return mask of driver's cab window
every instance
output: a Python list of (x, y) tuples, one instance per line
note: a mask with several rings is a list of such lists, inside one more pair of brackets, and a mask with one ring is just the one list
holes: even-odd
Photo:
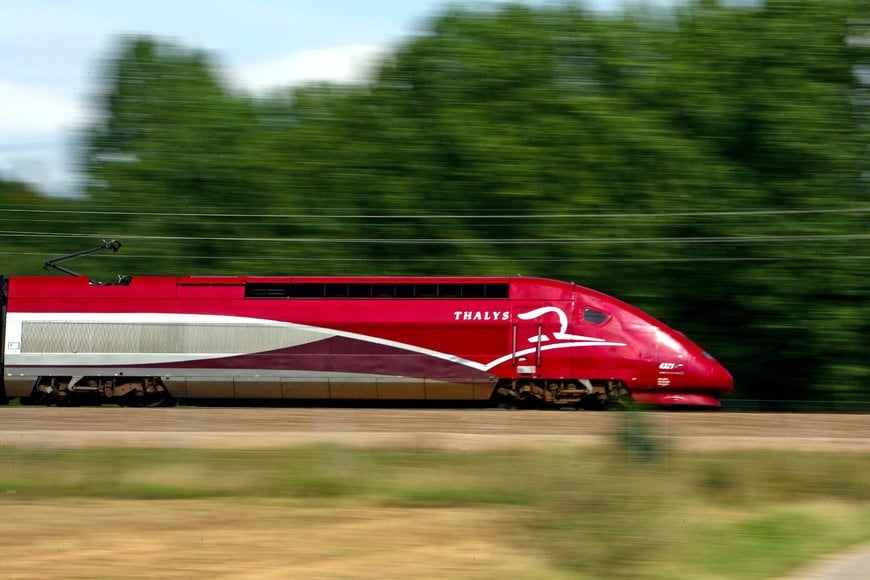
[(610, 318), (609, 314), (600, 311), (592, 308), (586, 307), (582, 313), (582, 318), (584, 322), (596, 325), (602, 325)]

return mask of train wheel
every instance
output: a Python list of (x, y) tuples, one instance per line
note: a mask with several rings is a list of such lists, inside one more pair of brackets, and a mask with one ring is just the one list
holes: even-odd
[(605, 410), (605, 404), (597, 397), (593, 396), (589, 396), (582, 399), (574, 406), (576, 410), (595, 411), (601, 411)]
[(129, 407), (143, 408), (170, 407), (175, 406), (177, 402), (167, 391), (158, 391), (150, 393), (135, 392), (121, 398), (118, 402), (120, 406)]
[(177, 400), (166, 391), (163, 391), (155, 393), (147, 394), (143, 405), (145, 407), (172, 407), (177, 404)]
[(166, 407), (175, 405), (176, 401), (160, 379), (155, 377), (143, 377), (129, 380), (125, 383), (116, 385), (105, 393), (120, 405), (126, 407)]
[(604, 404), (604, 409), (612, 411), (629, 411), (634, 410), (636, 406), (634, 401), (629, 394), (628, 396), (622, 396), (616, 399), (608, 401)]

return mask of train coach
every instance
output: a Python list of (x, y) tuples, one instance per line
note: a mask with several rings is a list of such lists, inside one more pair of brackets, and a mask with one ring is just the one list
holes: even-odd
[(18, 398), (24, 404), (118, 404), (132, 406), (161, 406), (181, 400), (228, 399), (244, 400), (457, 401), (541, 408), (554, 407), (600, 408), (633, 402), (691, 407), (719, 407), (721, 395), (732, 389), (732, 378), (725, 368), (685, 336), (617, 298), (572, 283), (530, 277), (386, 277), (140, 276), (105, 285), (77, 275), (12, 277), (1, 282), (3, 352), (0, 402)]

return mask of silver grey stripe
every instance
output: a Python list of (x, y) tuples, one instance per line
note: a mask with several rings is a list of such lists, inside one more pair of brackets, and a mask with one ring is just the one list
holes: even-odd
[(23, 321), (22, 326), (21, 353), (144, 353), (179, 354), (243, 354), (260, 352), (295, 346), (329, 338), (327, 334), (295, 327), (242, 324), (139, 323), (65, 322), (39, 321)]

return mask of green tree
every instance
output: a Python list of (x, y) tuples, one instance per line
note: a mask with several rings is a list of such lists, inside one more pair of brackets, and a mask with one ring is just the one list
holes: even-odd
[[(246, 96), (236, 94), (217, 76), (215, 64), (207, 54), (146, 38), (122, 38), (118, 53), (108, 60), (106, 88), (99, 101), (100, 120), (85, 137), (85, 165), (89, 181), (89, 203), (96, 207), (131, 211), (132, 215), (120, 214), (108, 225), (120, 231), (130, 227), (142, 235), (185, 237), (174, 244), (163, 242), (157, 245), (141, 239), (136, 244), (147, 250), (179, 251), (206, 256), (219, 255), (226, 245), (204, 238), (237, 236), (242, 229), (229, 220), (185, 220), (180, 225), (176, 218), (149, 214), (175, 212), (196, 214), (205, 211), (216, 213), (253, 209), (267, 202), (257, 180), (264, 168), (248, 154), (250, 143), (257, 140), (259, 128), (254, 106)], [(166, 266), (165, 261), (144, 262), (143, 267)]]
[(85, 158), (91, 186), (86, 208), (133, 209), (116, 215), (93, 214), (89, 228), (155, 238), (135, 240), (146, 255), (182, 254), (184, 261), (138, 260), (137, 271), (152, 273), (421, 273), (543, 275), (572, 280), (622, 296), (697, 339), (734, 371), (742, 394), (773, 399), (866, 397), (868, 317), (867, 281), (867, 111), (858, 74), (870, 61), (865, 43), (849, 42), (856, 20), (868, 12), (866, 0), (778, 0), (742, 5), (696, 0), (663, 12), (636, 10), (602, 17), (570, 6), (536, 7), (508, 4), (477, 9), (447, 8), (382, 64), (372, 82), (360, 85), (315, 84), (255, 99), (225, 85), (209, 55), (146, 38), (124, 38), (106, 70), (106, 89), (98, 104), (103, 117), (86, 136)]

